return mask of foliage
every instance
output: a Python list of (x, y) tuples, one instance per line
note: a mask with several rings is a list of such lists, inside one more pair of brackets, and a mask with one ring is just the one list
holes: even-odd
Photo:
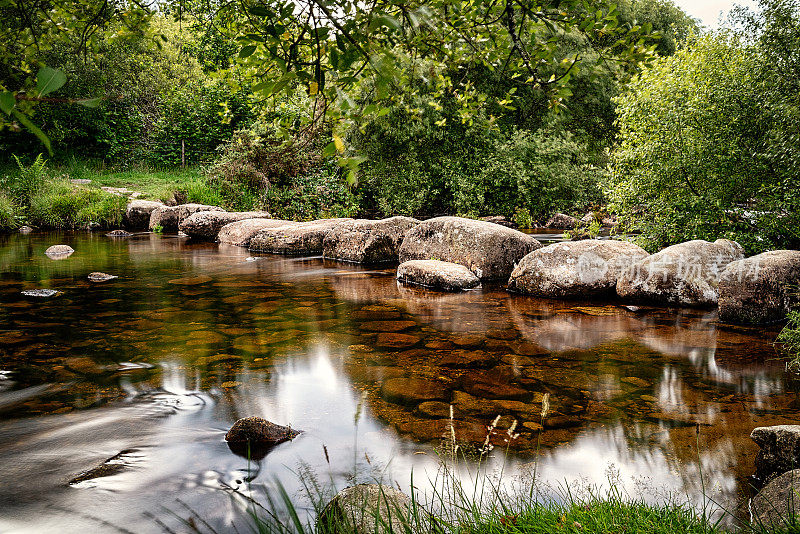
[(633, 24), (651, 23), (653, 32), (659, 35), (655, 51), (659, 56), (668, 56), (674, 54), (681, 46), (685, 45), (692, 34), (699, 33), (700, 28), (699, 21), (688, 15), (671, 0), (624, 0), (619, 3), (619, 21)]
[(47, 174), (46, 166), (47, 162), (40, 153), (33, 162), (27, 166), (23, 164), (19, 157), (15, 155), (13, 156), (17, 166), (18, 170), (15, 174), (5, 177), (0, 185), (6, 190), (13, 200), (19, 205), (24, 208), (30, 206), (32, 200), (41, 189), (45, 181)]
[(300, 175), (289, 184), (272, 186), (262, 195), (258, 206), (270, 212), (273, 217), (291, 220), (310, 220), (324, 218), (353, 217), (361, 210), (351, 189), (341, 177), (341, 170), (334, 164), (330, 162), (308, 174)]
[(543, 129), (533, 133), (521, 131), (513, 133), (508, 139), (496, 144), (477, 179), (460, 183), (456, 197), (456, 205), (462, 211), (480, 212), (489, 208), (495, 213), (512, 217), (518, 207), (526, 208), (534, 219), (546, 218), (555, 212), (569, 209), (598, 199), (601, 193), (599, 187), (601, 171), (589, 164), (585, 148), (567, 132), (557, 133)]
[[(98, 34), (94, 52), (86, 57), (75, 54), (69, 46), (57, 45), (42, 53), (43, 60), (59, 68), (69, 80), (60, 92), (63, 97), (73, 99), (101, 96), (96, 108), (79, 112), (59, 101), (38, 103), (37, 119), (53, 141), (59, 154), (78, 153), (124, 165), (142, 161), (157, 165), (196, 164), (211, 161), (218, 145), (230, 138), (233, 131), (252, 116), (246, 88), (231, 89), (227, 79), (207, 79), (197, 62), (183, 52), (181, 46), (192, 37), (182, 35), (178, 26), (158, 15), (150, 20), (150, 27), (168, 40), (155, 42), (148, 36), (118, 40), (113, 38), (119, 28), (113, 26)], [(6, 135), (0, 141), (16, 152), (31, 149), (31, 135)]]
[(17, 223), (16, 210), (14, 205), (10, 198), (1, 192), (0, 193), (0, 231), (6, 231), (11, 230), (17, 227)]
[[(463, 123), (492, 104), (508, 105), (514, 93), (532, 89), (543, 95), (554, 107), (570, 95), (569, 81), (578, 70), (592, 71), (611, 61), (631, 69), (652, 55), (650, 27), (618, 25), (616, 6), (604, 0), (529, 3), (517, 0), (493, 1), (439, 0), (409, 3), (387, 0), (365, 4), (349, 0), (288, 2), (284, 0), (246, 0), (221, 6), (214, 14), (214, 24), (238, 35), (242, 46), (239, 53), (240, 65), (260, 81), (254, 88), (265, 99), (301, 87), (318, 110), (305, 122), (315, 129), (321, 119), (362, 123), (385, 113), (396, 104), (399, 94), (413, 94), (420, 79), (431, 79), (438, 72), (449, 73), (439, 79), (428, 100), (434, 103), (449, 98), (457, 102)], [(486, 99), (476, 92), (472, 80), (453, 75), (464, 65), (479, 65), (513, 87), (498, 98)], [(581, 54), (563, 53), (560, 37), (574, 32), (599, 52), (586, 61)], [(369, 87), (370, 100), (358, 100), (365, 87)]]
[(776, 341), (780, 345), (781, 349), (790, 359), (789, 365), (796, 371), (800, 370), (800, 310), (796, 310), (788, 313), (788, 321), (780, 333)]
[(800, 184), (782, 173), (770, 148), (771, 139), (781, 136), (784, 127), (774, 118), (782, 103), (765, 97), (765, 85), (771, 81), (762, 77), (762, 51), (727, 32), (700, 38), (670, 57), (662, 59), (635, 79), (617, 100), (621, 141), (613, 154), (613, 205), (629, 228), (642, 230), (642, 243), (650, 250), (685, 239), (728, 237), (740, 241), (749, 253), (787, 245), (800, 239), (797, 206)]
[(127, 202), (126, 198), (106, 192), (96, 188), (91, 188), (74, 185), (64, 178), (56, 178), (47, 182), (39, 193), (32, 200), (28, 213), (28, 220), (34, 225), (47, 228), (62, 229), (71, 229), (92, 227), (96, 226), (104, 228), (116, 227), (121, 223)]
[(0, 30), (0, 129), (8, 128), (16, 132), (24, 128), (39, 139), (50, 152), (50, 139), (31, 120), (35, 104), (46, 100), (81, 104), (92, 108), (98, 103), (94, 98), (78, 99), (48, 96), (63, 86), (67, 79), (65, 73), (43, 62), (43, 54), (59, 46), (68, 47), (73, 55), (86, 57), (95, 47), (104, 27), (116, 23), (115, 39), (123, 40), (132, 35), (142, 35), (152, 12), (143, 2), (129, 2), (125, 0), (69, 0), (54, 2), (47, 0), (6, 0), (0, 6), (0, 17), (3, 21)]

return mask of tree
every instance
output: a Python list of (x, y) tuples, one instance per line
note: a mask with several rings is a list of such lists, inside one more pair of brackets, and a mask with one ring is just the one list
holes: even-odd
[(69, 46), (75, 54), (91, 54), (103, 28), (115, 22), (118, 26), (117, 38), (123, 39), (130, 35), (140, 35), (147, 27), (147, 23), (153, 12), (149, 5), (137, 0), (4, 0), (0, 4), (0, 19), (4, 20), (0, 28), (0, 129), (19, 130), (24, 127), (39, 138), (50, 152), (50, 139), (30, 120), (36, 104), (43, 101), (73, 103), (94, 108), (99, 102), (97, 96), (79, 99), (66, 99), (50, 96), (67, 82), (65, 73), (43, 63), (42, 56), (57, 46)]
[(783, 116), (785, 104), (773, 80), (763, 75), (767, 60), (761, 45), (745, 42), (731, 31), (701, 37), (671, 57), (661, 59), (635, 79), (617, 100), (620, 132), (619, 143), (613, 154), (613, 204), (629, 228), (642, 231), (641, 240), (651, 250), (683, 239), (728, 237), (738, 240), (751, 252), (792, 244), (798, 241), (798, 200), (800, 196), (800, 182), (777, 166), (782, 151), (774, 149), (786, 132)]

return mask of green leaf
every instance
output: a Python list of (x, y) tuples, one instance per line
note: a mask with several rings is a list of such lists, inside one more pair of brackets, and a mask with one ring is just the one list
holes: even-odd
[(246, 58), (250, 56), (254, 53), (256, 49), (256, 45), (247, 45), (240, 50), (239, 54), (239, 58)]
[(99, 106), (103, 99), (102, 97), (97, 97), (95, 98), (83, 99), (79, 99), (75, 101), (75, 103), (84, 107), (89, 108), (96, 108)]
[(29, 118), (19, 111), (15, 109), (12, 112), (17, 119), (21, 123), (43, 143), (48, 151), (48, 152), (52, 157), (53, 151), (52, 153), (51, 143), (48, 137), (34, 124), (29, 119)]
[(14, 93), (8, 91), (0, 93), (0, 110), (7, 114), (11, 113), (16, 104), (16, 99)]
[(44, 96), (53, 92), (61, 88), (67, 81), (66, 75), (60, 70), (44, 66), (39, 71), (37, 75), (37, 91), (39, 96)]

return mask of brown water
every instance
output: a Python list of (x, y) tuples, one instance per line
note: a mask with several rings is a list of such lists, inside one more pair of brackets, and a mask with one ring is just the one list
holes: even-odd
[[(412, 469), (418, 487), (437, 470), (436, 448), (449, 432), (449, 406), (453, 406), (457, 438), (466, 450), (483, 442), (488, 422), (501, 414), (490, 465), (502, 461), (507, 427), (517, 418), (519, 437), (510, 443), (505, 475), (511, 482), (535, 463), (539, 480), (553, 484), (576, 481), (608, 487), (609, 475), (631, 494), (657, 501), (673, 491), (702, 502), (701, 463), (707, 493), (728, 508), (746, 499), (756, 449), (747, 436), (754, 426), (800, 421), (798, 385), (772, 349), (777, 330), (720, 326), (715, 311), (623, 307), (619, 303), (550, 301), (508, 294), (499, 285), (453, 295), (397, 286), (393, 268), (369, 269), (312, 258), (254, 257), (239, 247), (190, 243), (182, 238), (145, 234), (122, 240), (87, 234), (0, 237), (0, 532), (146, 532), (181, 531), (179, 517), (189, 518), (188, 506), (222, 533), (232, 524), (247, 525), (226, 486), (274, 494), (277, 480), (305, 507), (299, 474), (313, 472), (322, 483), (339, 487), (379, 478), (408, 488)], [(235, 419), (253, 414), (306, 431), (255, 463), (231, 453), (222, 437)], [(49, 260), (43, 250), (56, 242), (70, 244), (77, 251), (65, 260)], [(63, 293), (51, 298), (24, 297), (21, 290), (52, 287)], [(95, 270), (120, 276), (105, 284), (90, 284), (85, 276)], [(542, 395), (549, 392), (551, 408), (540, 431)]]

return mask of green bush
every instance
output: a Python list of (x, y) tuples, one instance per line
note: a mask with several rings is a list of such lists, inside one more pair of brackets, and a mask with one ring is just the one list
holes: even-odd
[(59, 229), (75, 229), (98, 225), (103, 228), (120, 226), (127, 203), (127, 199), (121, 196), (111, 194), (96, 188), (91, 188), (73, 185), (67, 179), (55, 179), (46, 183), (38, 194), (33, 198), (27, 215), (30, 223), (40, 227)]
[(7, 231), (12, 230), (17, 227), (16, 211), (13, 202), (4, 194), (0, 193), (0, 231)]
[(751, 253), (778, 247), (789, 248), (800, 239), (800, 219), (796, 209), (800, 195), (800, 181), (782, 173), (786, 166), (770, 154), (771, 139), (783, 139), (787, 134), (775, 119), (785, 105), (782, 98), (770, 98), (764, 84), (775, 78), (763, 76), (763, 57), (757, 45), (746, 45), (730, 34), (717, 34), (700, 38), (671, 57), (662, 59), (639, 76), (616, 101), (618, 105), (620, 141), (613, 153), (613, 208), (619, 212), (627, 228), (641, 231), (641, 244), (651, 250), (688, 239), (714, 239), (725, 237), (737, 240)]
[(351, 132), (350, 141), (355, 151), (368, 159), (361, 166), (358, 189), (362, 205), (387, 216), (395, 214), (425, 216), (466, 210), (456, 202), (457, 190), (480, 173), (481, 167), (501, 135), (483, 116), (473, 116), (470, 122), (464, 123), (458, 118), (456, 104), (446, 102), (442, 110), (430, 106), (423, 95), (413, 100), (408, 109), (398, 108), (385, 116), (374, 120), (365, 125), (362, 131), (356, 129)]
[(30, 205), (31, 201), (41, 189), (47, 177), (47, 162), (40, 153), (30, 165), (25, 165), (19, 157), (15, 155), (13, 157), (18, 168), (10, 174), (5, 176), (0, 182), (0, 187), (7, 192), (11, 199), (18, 205), (24, 208)]
[(795, 371), (800, 370), (800, 311), (791, 311), (788, 316), (788, 321), (780, 333), (776, 342), (780, 345), (782, 350), (790, 360), (790, 364)]
[(259, 207), (268, 211), (275, 218), (294, 220), (310, 220), (322, 218), (351, 217), (357, 214), (359, 210), (357, 200), (341, 175), (341, 170), (332, 162), (307, 174), (299, 175), (289, 184), (269, 187), (259, 202)]
[(508, 139), (498, 143), (483, 165), (483, 169), (477, 177), (463, 177), (456, 191), (455, 204), (459, 211), (484, 215), (490, 210), (494, 214), (501, 214), (513, 219), (520, 209), (525, 210), (534, 219), (544, 219), (555, 212), (568, 210), (600, 199), (600, 170), (589, 164), (586, 149), (567, 132), (552, 133), (553, 127), (532, 133), (523, 131), (514, 132)]

